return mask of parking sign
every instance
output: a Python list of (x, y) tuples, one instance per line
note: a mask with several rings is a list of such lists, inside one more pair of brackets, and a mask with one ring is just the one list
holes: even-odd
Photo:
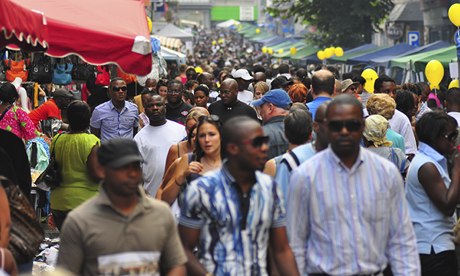
[(407, 38), (408, 44), (414, 46), (420, 46), (420, 33), (417, 31), (409, 31), (407, 34), (408, 37)]

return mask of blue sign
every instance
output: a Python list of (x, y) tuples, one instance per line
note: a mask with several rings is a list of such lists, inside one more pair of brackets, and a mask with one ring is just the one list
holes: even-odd
[(459, 57), (460, 59), (460, 30), (457, 30), (454, 36), (454, 40), (456, 45), (457, 51), (457, 59), (460, 60)]
[(154, 8), (152, 9), (156, 12), (165, 12), (165, 1), (163, 0), (150, 0), (153, 5)]
[(420, 33), (417, 31), (411, 31), (407, 33), (407, 38), (408, 44), (414, 46), (419, 47), (420, 45)]

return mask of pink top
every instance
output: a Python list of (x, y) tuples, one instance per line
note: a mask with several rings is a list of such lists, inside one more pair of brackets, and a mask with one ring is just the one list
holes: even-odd
[(33, 123), (26, 112), (21, 108), (17, 106), (14, 106), (8, 111), (0, 122), (0, 128), (9, 131), (13, 133), (22, 139), (27, 140), (33, 139), (39, 135), (39, 133), (36, 129)]
[(430, 99), (435, 100), (437, 107), (440, 107), (441, 105), (440, 101), (436, 94), (432, 93), (430, 93), (427, 99), (429, 100)]

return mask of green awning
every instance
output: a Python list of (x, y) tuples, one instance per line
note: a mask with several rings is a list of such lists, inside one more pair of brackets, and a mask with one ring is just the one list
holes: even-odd
[[(305, 43), (306, 42), (298, 42), (293, 44), (291, 43), (287, 44), (285, 47), (279, 48), (275, 50), (274, 47), (274, 54), (273, 56), (277, 58), (289, 58), (291, 57), (290, 53), (290, 49), (294, 46), (297, 50), (298, 51), (302, 49), (307, 46)], [(279, 50), (283, 49), (283, 53), (281, 54), (278, 53)]]
[(303, 48), (298, 50), (296, 54), (291, 57), (292, 60), (300, 60), (312, 55), (316, 53), (319, 49), (315, 47), (308, 45), (307, 46)]
[(329, 62), (336, 63), (346, 63), (347, 60), (352, 58), (366, 54), (372, 53), (374, 52), (382, 49), (386, 47), (377, 47), (375, 48), (369, 49), (361, 51), (354, 52), (352, 53), (348, 53), (348, 55), (345, 51), (344, 55), (340, 57), (334, 56), (332, 58), (328, 59)]
[(449, 46), (451, 47), (444, 48), (406, 56), (393, 59), (390, 62), (390, 67), (398, 67), (404, 69), (408, 69), (414, 64), (418, 63), (425, 64), (432, 60), (438, 60), (445, 66), (449, 66), (447, 64), (456, 59), (456, 46)]

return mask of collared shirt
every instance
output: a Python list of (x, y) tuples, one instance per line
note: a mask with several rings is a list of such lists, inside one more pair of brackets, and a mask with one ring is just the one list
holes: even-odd
[(123, 108), (119, 113), (111, 100), (97, 106), (93, 112), (91, 119), (90, 126), (97, 129), (100, 129), (101, 133), (101, 142), (108, 140), (112, 138), (121, 137), (132, 139), (134, 137), (133, 132), (133, 128), (138, 128), (138, 110), (136, 105), (126, 100)]
[(317, 97), (312, 101), (306, 104), (308, 108), (312, 115), (312, 118), (314, 121), (316, 112), (317, 108), (323, 103), (331, 100), (333, 99), (329, 97), (319, 96), (321, 97)]
[(417, 150), (417, 146), (414, 133), (410, 122), (407, 116), (403, 113), (396, 109), (395, 108), (395, 112), (393, 116), (389, 121), (389, 126), (390, 124), (391, 129), (403, 136), (405, 141), (405, 154), (415, 154)]
[[(282, 201), (276, 183), (267, 175), (260, 172), (255, 172), (256, 180), (248, 195), (240, 195), (235, 180), (228, 170), (225, 161), (222, 168), (208, 173), (193, 182), (186, 188), (181, 201), (181, 214), (179, 223), (184, 226), (196, 229), (201, 229), (199, 245), (198, 258), (207, 271), (215, 275), (251, 275), (251, 269), (258, 269), (250, 266), (258, 265), (259, 275), (267, 275), (266, 268), (267, 247), (269, 240), (269, 228), (285, 227), (285, 213)], [(244, 196), (249, 196), (249, 207), (246, 222), (246, 228), (243, 230), (242, 223), (243, 214), (240, 202)]]
[[(288, 188), (292, 171), (288, 167), (286, 163), (281, 160), (281, 163), (277, 166), (275, 179), (278, 184), (281, 188), (283, 195), (285, 204), (287, 201), (287, 196)], [(312, 157), (316, 154), (316, 148), (315, 150), (314, 145), (311, 141), (310, 143), (304, 144), (292, 149), (292, 151), (296, 156), (299, 161), (299, 164), (301, 164)]]
[(126, 270), (125, 274), (144, 272), (147, 275), (160, 275), (160, 271), (167, 271), (176, 266), (184, 264), (187, 260), (178, 235), (176, 224), (167, 204), (146, 196), (142, 189), (138, 188), (139, 200), (134, 210), (128, 215), (121, 213), (111, 202), (103, 186), (101, 186), (98, 195), (87, 201), (69, 213), (60, 235), (60, 251), (58, 257), (57, 264), (67, 269), (77, 275), (112, 275), (117, 271)]
[(447, 159), (427, 144), (419, 142), (419, 150), (411, 162), (406, 179), (406, 187), (405, 187), (409, 210), (417, 239), (417, 246), (420, 254), (430, 254), (432, 246), (435, 253), (456, 249), (453, 242), (453, 229), (455, 221), (454, 216), (445, 216), (435, 205), (426, 193), (425, 189), (418, 180), (418, 173), (423, 164), (430, 163), (434, 164), (441, 176), (446, 188), (450, 188), (451, 180), (448, 173), (447, 164)]
[(284, 132), (285, 128), (284, 127), (284, 122), (285, 116), (274, 116), (264, 123), (263, 128), (265, 135), (270, 137), (269, 143), (268, 158), (270, 159), (275, 157), (284, 153), (288, 150), (289, 144)]
[(346, 167), (329, 147), (302, 164), (293, 173), (287, 199), (287, 225), (290, 243), (296, 258), (300, 273), (325, 273), (331, 275), (348, 275), (371, 274), (383, 270), (389, 262), (394, 275), (420, 275), (420, 267), (414, 231), (410, 219), (404, 195), (402, 177), (393, 163), (361, 147), (356, 162), (350, 169)]

